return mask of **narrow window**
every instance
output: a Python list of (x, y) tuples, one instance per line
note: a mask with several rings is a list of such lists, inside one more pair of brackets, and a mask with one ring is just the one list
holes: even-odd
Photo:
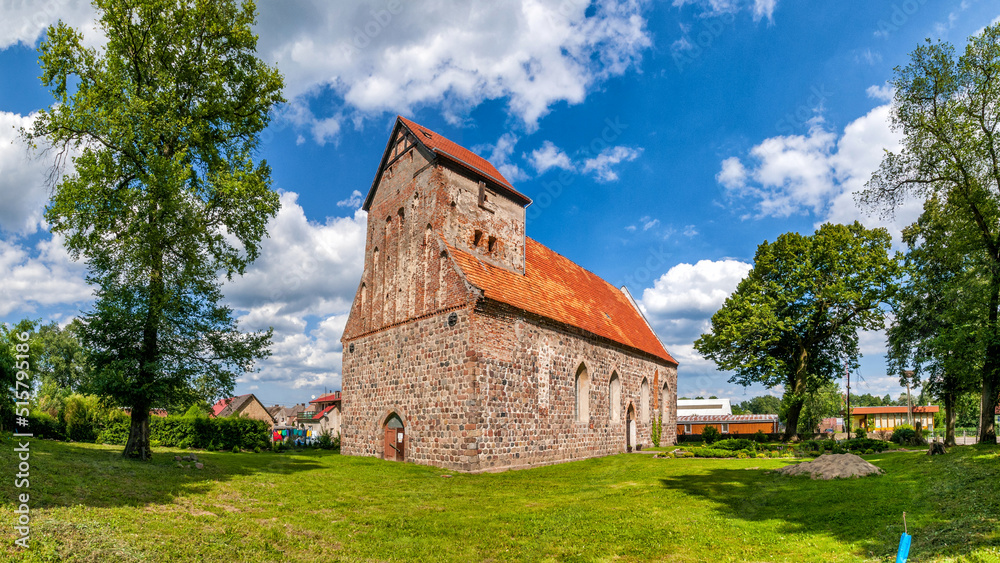
[(612, 422), (620, 421), (621, 415), (621, 404), (622, 400), (621, 387), (621, 381), (616, 372), (613, 372), (609, 382), (609, 417)]
[(722, 427), (721, 433), (726, 434), (729, 432), (729, 424), (724, 423), (721, 425)]
[(690, 424), (686, 424), (685, 426), (684, 424), (684, 432), (687, 434), (691, 434), (692, 432), (691, 426)]
[(490, 236), (488, 239), (488, 252), (492, 253), (494, 251), (496, 244), (497, 240), (495, 236)]
[(585, 365), (581, 364), (578, 369), (575, 378), (575, 383), (574, 387), (575, 393), (575, 417), (578, 422), (589, 422), (589, 385), (590, 379)]
[(483, 235), (483, 231), (476, 229), (478, 230), (474, 230), (473, 241), (473, 247), (478, 248), (478, 246), (481, 240)]

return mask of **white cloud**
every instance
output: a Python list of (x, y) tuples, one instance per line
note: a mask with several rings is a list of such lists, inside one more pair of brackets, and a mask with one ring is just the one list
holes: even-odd
[(652, 218), (648, 216), (646, 216), (639, 219), (642, 224), (642, 230), (646, 231), (659, 225), (660, 223), (659, 219)]
[(709, 331), (711, 317), (723, 304), (750, 270), (752, 265), (736, 260), (723, 260), (717, 261), (703, 260), (693, 264), (682, 263), (671, 268), (654, 282), (653, 286), (643, 290), (639, 304), (668, 350), (680, 364), (679, 387), (681, 394), (704, 394), (699, 390), (714, 389), (710, 394), (727, 397), (736, 388), (725, 381), (729, 375), (717, 373), (715, 363), (702, 357), (694, 348), (693, 343), (700, 335)]
[(56, 235), (37, 242), (33, 251), (11, 240), (0, 240), (0, 291), (0, 317), (15, 313), (30, 315), (42, 307), (81, 304), (92, 300), (92, 290), (85, 281), (85, 267), (70, 258), (64, 247), (62, 236)]
[(515, 182), (528, 179), (528, 174), (522, 170), (515, 164), (509, 161), (518, 140), (517, 136), (509, 132), (502, 135), (495, 144), (480, 145), (472, 147), (472, 151), (485, 157), (487, 161), (494, 165), (501, 174), (510, 182)]
[(96, 29), (95, 15), (90, 0), (46, 0), (33, 2), (25, 1), (8, 1), (3, 3), (3, 18), (0, 18), (0, 50), (16, 44), (32, 47), (49, 25), (53, 25), (60, 19), (68, 25), (83, 31), (86, 46), (91, 46), (102, 43), (105, 37)]
[(673, 6), (678, 7), (689, 5), (699, 7), (703, 12), (702, 17), (714, 17), (732, 14), (745, 10), (750, 11), (755, 22), (766, 18), (769, 22), (773, 20), (773, 13), (777, 6), (777, 0), (673, 0)]
[(354, 190), (348, 198), (337, 202), (337, 206), (342, 207), (357, 208), (361, 206), (364, 195), (358, 190)]
[(717, 181), (727, 188), (734, 190), (744, 187), (747, 179), (747, 173), (744, 166), (738, 157), (729, 157), (722, 162), (722, 166), (720, 171), (716, 176)]
[[(840, 134), (827, 130), (821, 119), (814, 119), (806, 135), (779, 136), (766, 139), (750, 150), (749, 167), (734, 156), (724, 160), (717, 178), (732, 196), (752, 201), (757, 209), (757, 217), (783, 217), (795, 214), (813, 213), (819, 222), (827, 221), (847, 223), (857, 220), (870, 227), (879, 226), (888, 228), (897, 239), (900, 228), (914, 221), (920, 211), (920, 202), (911, 198), (889, 219), (880, 219), (878, 214), (859, 209), (853, 200), (880, 165), (885, 150), (899, 151), (901, 137), (890, 125), (891, 105), (886, 104), (877, 107), (848, 124)], [(892, 95), (883, 87), (872, 87), (867, 91), (871, 97), (883, 97)]]
[(867, 97), (884, 102), (892, 102), (895, 92), (894, 88), (888, 84), (876, 85), (869, 86), (866, 90)]
[[(228, 303), (240, 313), (239, 321), (243, 330), (259, 330), (274, 327), (272, 355), (259, 363), (260, 372), (245, 375), (238, 384), (266, 384), (263, 391), (272, 401), (297, 402), (302, 389), (339, 388), (341, 368), (341, 337), (363, 268), (367, 214), (359, 208), (352, 217), (329, 218), (323, 223), (309, 222), (293, 191), (281, 193), (281, 210), (268, 224), (269, 237), (262, 242), (260, 256), (243, 277), (227, 284), (224, 290)], [(361, 194), (355, 191), (347, 201), (360, 200)]]
[(622, 162), (628, 162), (636, 160), (642, 153), (644, 149), (622, 146), (604, 148), (597, 156), (585, 160), (583, 164), (582, 173), (588, 173), (592, 172), (595, 178), (601, 182), (610, 182), (618, 179), (617, 172), (612, 168), (616, 165)]
[(452, 121), (458, 121), (467, 110), (487, 100), (506, 100), (509, 111), (531, 131), (556, 102), (581, 103), (591, 88), (610, 76), (621, 75), (634, 65), (651, 42), (643, 15), (646, 0), (600, 1), (589, 16), (590, 0), (566, 0), (556, 3), (527, 0), (501, 4), (456, 2), (452, 0), (435, 0), (417, 4), (393, 0), (376, 4), (360, 1), (318, 2), (301, 1), (259, 4), (260, 53), (266, 61), (275, 61), (285, 75), (289, 100), (302, 97), (316, 100), (324, 90), (332, 91), (340, 101), (328, 102), (325, 112), (331, 115), (348, 110), (368, 117), (384, 112), (409, 113), (423, 105), (439, 105)]
[(551, 141), (545, 140), (542, 147), (533, 151), (528, 159), (539, 174), (543, 174), (547, 171), (553, 168), (559, 168), (565, 170), (574, 170), (575, 168), (570, 159), (562, 150), (557, 147)]
[(766, 18), (769, 22), (773, 21), (773, 13), (777, 5), (777, 0), (754, 0), (753, 13), (753, 17), (756, 22)]
[(42, 214), (49, 195), (45, 183), (52, 161), (44, 154), (38, 154), (29, 150), (27, 146), (20, 138), (19, 129), (30, 127), (35, 118), (34, 114), (22, 117), (18, 114), (0, 111), (0, 199), (3, 203), (0, 207), (0, 231), (19, 234), (33, 234), (43, 221)]

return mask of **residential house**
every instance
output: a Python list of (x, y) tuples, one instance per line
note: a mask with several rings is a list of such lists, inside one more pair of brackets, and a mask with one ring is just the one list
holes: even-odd
[(222, 399), (213, 405), (211, 416), (216, 418), (220, 418), (232, 416), (244, 416), (255, 419), (265, 421), (273, 428), (275, 420), (264, 405), (256, 398), (254, 394), (246, 394), (240, 396)]

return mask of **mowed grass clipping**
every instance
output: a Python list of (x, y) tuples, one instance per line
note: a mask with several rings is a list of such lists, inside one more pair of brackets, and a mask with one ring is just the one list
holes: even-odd
[[(466, 475), (428, 467), (314, 451), (295, 453), (198, 453), (206, 469), (178, 468), (172, 457), (185, 451), (157, 447), (151, 464), (122, 460), (119, 447), (34, 440), (31, 444), (31, 551), (23, 552), (13, 546), (14, 478), (3, 479), (3, 545), (0, 561), (435, 561), (894, 561), (905, 510), (913, 541), (910, 561), (1000, 561), (1000, 462), (996, 450), (968, 446), (934, 458), (917, 453), (888, 453), (864, 457), (887, 471), (883, 476), (825, 482), (781, 476), (768, 471), (794, 462), (786, 460), (657, 459), (650, 455), (629, 454), (497, 474)], [(14, 475), (13, 445), (3, 443), (6, 475)]]

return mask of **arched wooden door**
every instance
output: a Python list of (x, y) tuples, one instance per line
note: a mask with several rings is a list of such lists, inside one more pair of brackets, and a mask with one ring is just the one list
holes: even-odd
[(401, 420), (394, 412), (387, 420), (384, 429), (384, 459), (396, 461), (405, 461), (405, 429)]

